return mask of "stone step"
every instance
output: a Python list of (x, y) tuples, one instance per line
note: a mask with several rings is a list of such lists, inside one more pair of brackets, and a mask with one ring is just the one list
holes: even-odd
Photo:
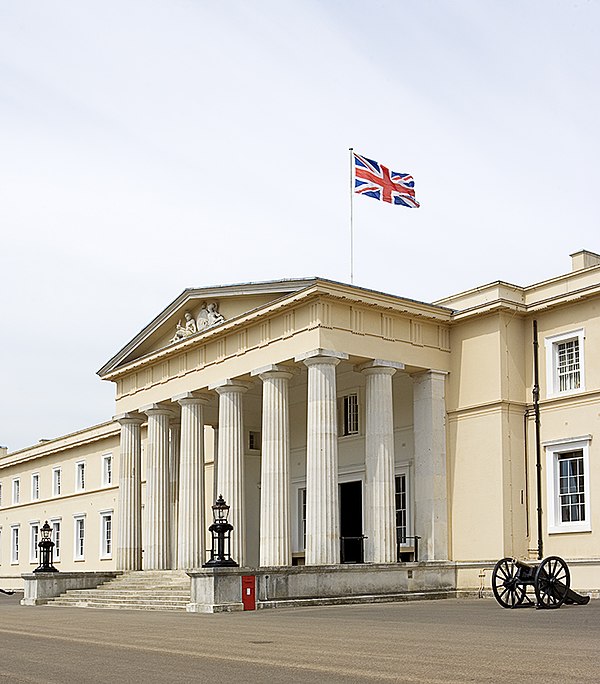
[(190, 591), (165, 592), (161, 593), (157, 592), (122, 591), (78, 590), (72, 590), (62, 595), (63, 597), (71, 599), (77, 599), (96, 598), (104, 600), (113, 599), (117, 600), (122, 598), (125, 599), (140, 597), (141, 598), (155, 600), (174, 600), (185, 599), (190, 600)]
[(76, 608), (116, 609), (137, 610), (172, 611), (182, 612), (186, 612), (186, 603), (170, 605), (166, 603), (154, 604), (145, 603), (131, 604), (112, 602), (102, 603), (94, 601), (78, 601), (80, 602), (59, 601), (57, 598), (54, 602), (47, 604), (53, 606)]

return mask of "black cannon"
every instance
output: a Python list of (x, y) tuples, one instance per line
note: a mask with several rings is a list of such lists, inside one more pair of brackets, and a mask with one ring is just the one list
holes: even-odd
[[(584, 605), (589, 602), (590, 597), (581, 595), (570, 588), (570, 573), (567, 563), (561, 558), (557, 556), (550, 556), (538, 562), (532, 561), (526, 562), (511, 558), (504, 558), (498, 561), (492, 573), (492, 590), (497, 601), (503, 608), (514, 608), (526, 605), (534, 605), (538, 608), (546, 608), (550, 609), (559, 608), (563, 603)], [(528, 594), (529, 587), (533, 587), (536, 601), (532, 600)]]

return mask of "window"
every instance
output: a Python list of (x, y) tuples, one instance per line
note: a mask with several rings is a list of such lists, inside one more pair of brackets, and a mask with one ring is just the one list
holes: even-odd
[(34, 523), (30, 523), (30, 562), (34, 563), (38, 562), (39, 556), (39, 549), (38, 545), (39, 539), (39, 521)]
[(249, 450), (261, 450), (261, 433), (257, 431), (249, 431), (249, 437), (248, 446)]
[(0, 565), (2, 565), (2, 529), (0, 526)]
[(104, 559), (108, 559), (112, 558), (112, 511), (101, 512), (101, 542), (100, 557)]
[(15, 478), (12, 482), (12, 504), (15, 505), (20, 502), (20, 480)]
[(355, 435), (359, 433), (359, 414), (358, 393), (351, 393), (341, 397), (341, 435), (344, 436)]
[(567, 532), (582, 532), (591, 531), (589, 467), (589, 443), (591, 436), (545, 444), (547, 460), (548, 529), (550, 533)]
[(85, 488), (85, 462), (77, 462), (76, 465), (76, 491), (83, 491)]
[(74, 516), (74, 560), (84, 560), (85, 542), (85, 515)]
[(19, 562), (20, 529), (18, 525), (16, 525), (11, 527), (11, 564), (18, 564)]
[(2, 505), (2, 485), (0, 482), (0, 508)]
[(32, 476), (31, 487), (32, 487), (31, 492), (31, 500), (39, 500), (39, 474), (35, 472)]
[(307, 497), (306, 488), (304, 488), (299, 490), (299, 511), (300, 533), (301, 549), (306, 549), (306, 523), (307, 501)]
[(395, 503), (396, 525), (396, 538), (398, 544), (406, 544), (406, 537), (408, 533), (407, 502), (406, 473), (395, 476)]
[(52, 532), (52, 540), (55, 545), (53, 551), (54, 559), (55, 563), (60, 561), (61, 541), (61, 520), (51, 520)]
[(112, 483), (112, 454), (105, 454), (102, 458), (102, 482), (103, 486), (110, 486)]
[(61, 468), (53, 468), (53, 496), (59, 496), (61, 493), (62, 476), (62, 472)]
[(584, 331), (581, 329), (576, 331), (546, 338), (547, 389), (548, 397), (582, 391), (585, 389), (583, 355)]

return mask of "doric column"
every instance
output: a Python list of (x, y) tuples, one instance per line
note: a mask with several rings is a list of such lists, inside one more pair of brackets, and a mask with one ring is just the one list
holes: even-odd
[(306, 472), (306, 552), (305, 561), (307, 565), (317, 565), (336, 564), (340, 562), (340, 549), (338, 479), (336, 368), (341, 359), (348, 358), (346, 354), (320, 349), (296, 357), (295, 361), (303, 361), (308, 368), (307, 439)]
[(170, 568), (177, 568), (178, 543), (177, 545), (178, 528), (179, 471), (180, 465), (180, 423), (173, 420), (169, 424), (170, 441), (169, 460), (169, 502), (171, 519), (170, 524)]
[(181, 405), (181, 438), (178, 507), (177, 568), (184, 569), (200, 568), (205, 560), (205, 513), (204, 490), (204, 414), (203, 408), (208, 399), (192, 392), (189, 392), (172, 398)]
[(366, 481), (365, 522), (365, 562), (390, 563), (397, 561), (395, 506), (394, 451), (392, 377), (398, 368), (404, 368), (403, 364), (376, 360), (362, 365), (359, 369), (366, 377), (365, 464)]
[(171, 513), (169, 490), (169, 422), (173, 414), (169, 407), (159, 404), (152, 404), (141, 409), (148, 417), (147, 458), (146, 493), (145, 523), (146, 539), (144, 554), (144, 570), (170, 569)]
[(218, 464), (218, 474), (217, 489), (230, 507), (229, 521), (234, 528), (231, 534), (231, 557), (242, 567), (245, 563), (246, 550), (245, 517), (244, 475), (243, 395), (250, 385), (234, 380), (227, 381), (211, 388), (216, 390), (219, 396)]
[(119, 484), (117, 517), (116, 563), (117, 570), (124, 571), (140, 570), (142, 566), (141, 515), (141, 428), (144, 418), (136, 414), (126, 413), (114, 417), (121, 425), (120, 441)]
[(446, 467), (446, 439), (445, 372), (431, 370), (414, 377), (414, 398), (415, 494), (415, 534), (421, 536), (419, 560), (444, 560), (448, 558), (447, 490)]
[(292, 560), (291, 549), (290, 487), (289, 458), (289, 414), (288, 391), (289, 381), (293, 375), (290, 368), (274, 365), (256, 370), (252, 375), (258, 375), (263, 383), (262, 406), (261, 488), (260, 533), (260, 566), (289, 566)]

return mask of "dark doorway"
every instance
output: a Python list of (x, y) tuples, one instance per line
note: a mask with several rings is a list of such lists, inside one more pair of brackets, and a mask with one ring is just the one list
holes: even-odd
[(340, 504), (341, 563), (360, 563), (364, 561), (363, 544), (362, 507), (362, 481), (354, 481), (345, 483), (339, 484)]

